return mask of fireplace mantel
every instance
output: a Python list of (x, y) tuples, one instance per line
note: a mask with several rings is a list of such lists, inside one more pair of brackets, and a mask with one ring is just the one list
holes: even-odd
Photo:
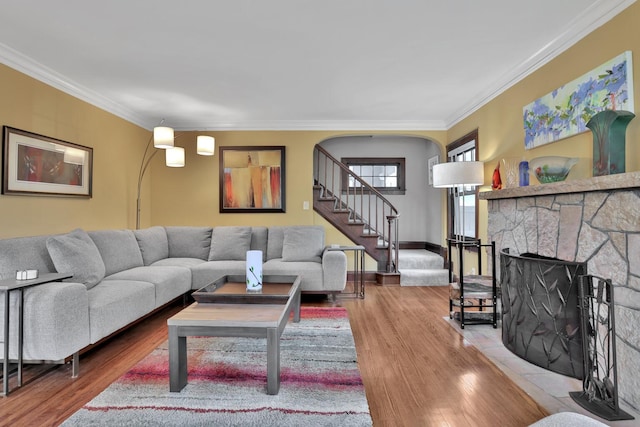
[(640, 188), (640, 172), (630, 172), (621, 174), (609, 175), (577, 180), (573, 180), (523, 187), (510, 188), (494, 191), (479, 192), (479, 198), (485, 200), (490, 200), (529, 197), (576, 193), (582, 193), (598, 191), (607, 191), (627, 189)]

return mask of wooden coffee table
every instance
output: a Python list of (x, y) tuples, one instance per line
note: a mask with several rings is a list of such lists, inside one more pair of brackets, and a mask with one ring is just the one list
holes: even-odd
[(262, 293), (246, 292), (245, 276), (226, 276), (193, 294), (201, 302), (196, 302), (172, 317), (168, 319), (170, 392), (180, 392), (187, 385), (187, 336), (239, 337), (267, 338), (267, 394), (273, 395), (278, 394), (280, 385), (280, 337), (292, 312), (294, 322), (300, 322), (300, 276), (264, 276)]

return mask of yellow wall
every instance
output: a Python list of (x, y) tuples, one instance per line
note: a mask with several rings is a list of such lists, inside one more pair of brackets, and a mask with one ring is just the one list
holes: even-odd
[[(317, 223), (312, 209), (303, 210), (303, 201), (309, 201), (312, 208), (313, 162), (313, 149), (316, 144), (328, 138), (340, 135), (352, 135), (356, 133), (322, 131), (227, 131), (223, 132), (177, 132), (176, 146), (186, 147), (186, 168), (169, 168), (163, 166), (164, 158), (160, 155), (155, 158), (152, 176), (152, 210), (151, 225), (185, 224), (192, 225), (265, 225), (310, 224)], [(266, 146), (268, 145), (285, 146), (286, 166), (286, 213), (219, 213), (219, 147), (250, 146)], [(212, 157), (196, 155), (196, 136), (200, 134), (207, 134), (216, 137), (216, 154)], [(410, 135), (426, 137), (442, 141), (446, 140), (446, 132), (411, 132)]]
[(139, 162), (150, 132), (33, 79), (6, 66), (0, 64), (0, 124), (90, 147), (94, 149), (93, 195), (91, 199), (5, 195), (0, 195), (0, 238), (63, 232), (79, 227), (89, 230), (109, 228), (133, 228), (135, 224), (135, 202)]
[[(523, 106), (590, 71), (605, 62), (628, 50), (632, 51), (633, 59), (635, 63), (633, 79), (635, 83), (634, 99), (636, 110), (640, 101), (640, 64), (640, 3), (635, 3), (606, 24), (596, 30), (562, 54), (514, 86), (450, 129), (448, 133), (449, 143), (478, 127), (479, 132), (479, 160), (485, 161), (485, 184), (489, 186), (493, 170), (501, 158), (510, 157), (530, 159), (541, 156), (552, 155), (579, 157), (580, 161), (572, 170), (567, 180), (592, 177), (592, 133), (588, 132), (530, 150), (524, 150)], [(635, 118), (629, 124), (626, 135), (626, 171), (640, 171), (640, 118)], [(480, 201), (480, 237), (486, 240), (487, 222), (487, 202)], [(530, 181), (532, 185), (538, 185), (536, 180), (533, 176)]]
[[(152, 188), (151, 192), (152, 208), (151, 221), (142, 225), (248, 225), (255, 226), (311, 224), (322, 225), (326, 228), (326, 244), (352, 244), (349, 240), (313, 211), (313, 150), (315, 145), (328, 138), (343, 135), (372, 134), (370, 132), (300, 131), (223, 131), (219, 132), (177, 132), (176, 145), (184, 147), (186, 152), (186, 166), (182, 168), (168, 168), (163, 165), (164, 159), (162, 155), (155, 156), (152, 174)], [(248, 146), (269, 146), (285, 146), (286, 168), (286, 213), (219, 213), (219, 147)], [(196, 155), (196, 137), (199, 133), (216, 137), (216, 152), (214, 157)], [(392, 132), (414, 136), (427, 137), (435, 141), (446, 141), (446, 132), (435, 132)], [(375, 270), (375, 265), (369, 259), (366, 264), (368, 269)], [(303, 210), (303, 201), (309, 201), (310, 210)]]

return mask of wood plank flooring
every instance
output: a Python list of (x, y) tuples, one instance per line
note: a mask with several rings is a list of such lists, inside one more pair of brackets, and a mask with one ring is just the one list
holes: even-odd
[[(461, 336), (442, 319), (448, 308), (447, 289), (442, 287), (381, 287), (367, 283), (366, 300), (344, 299), (333, 302), (316, 297), (304, 298), (303, 305), (329, 305), (344, 306), (348, 310), (357, 350), (359, 364), (373, 421), (375, 426), (527, 426), (548, 414), (472, 346), (465, 346)], [(179, 304), (167, 308), (80, 357), (80, 377), (70, 378), (70, 365), (49, 367), (27, 366), (25, 370), (25, 385), (0, 399), (0, 426), (56, 426), (96, 395), (167, 338), (166, 319), (183, 308)]]

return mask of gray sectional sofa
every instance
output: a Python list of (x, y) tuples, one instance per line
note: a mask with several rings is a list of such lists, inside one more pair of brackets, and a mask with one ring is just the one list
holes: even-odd
[[(66, 234), (4, 239), (0, 240), (0, 279), (15, 278), (17, 270), (38, 269), (40, 274), (50, 272), (71, 273), (74, 277), (63, 282), (43, 284), (26, 289), (24, 293), (24, 339), (23, 356), (25, 361), (62, 361), (78, 354), (80, 350), (101, 340), (173, 300), (229, 274), (245, 274), (246, 250), (262, 250), (264, 259), (263, 275), (300, 275), (302, 292), (337, 293), (345, 288), (347, 268), (346, 256), (342, 251), (327, 251), (324, 242), (324, 228), (317, 226), (237, 227), (233, 226), (207, 227), (156, 226), (139, 230), (103, 230), (86, 232), (78, 228)], [(10, 345), (10, 359), (17, 358), (17, 291), (11, 294)], [(0, 304), (0, 331), (4, 330), (4, 304)]]

